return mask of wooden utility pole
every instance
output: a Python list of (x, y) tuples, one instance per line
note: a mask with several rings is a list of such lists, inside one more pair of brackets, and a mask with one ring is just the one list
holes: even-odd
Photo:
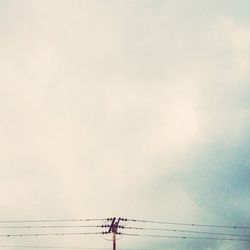
[(116, 250), (116, 233), (113, 232), (113, 250)]
[(111, 225), (110, 225), (108, 233), (111, 233), (112, 231), (113, 235), (113, 250), (116, 250), (116, 236), (119, 224), (119, 223), (121, 219), (120, 217), (116, 219), (116, 218), (115, 216), (112, 220)]

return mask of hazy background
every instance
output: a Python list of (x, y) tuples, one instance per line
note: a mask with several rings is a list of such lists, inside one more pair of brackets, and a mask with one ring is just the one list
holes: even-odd
[[(57, 0), (0, 0), (0, 205), (0, 220), (39, 219), (103, 218), (115, 216), (183, 222), (250, 225), (250, 140), (250, 24), (250, 1), (216, 0)], [(120, 247), (143, 248), (166, 246), (170, 249), (233, 249), (242, 250), (249, 249), (249, 244), (230, 242), (167, 240), (124, 237), (119, 243)], [(103, 240), (101, 236), (25, 238), (1, 238), (1, 244), (18, 245), (46, 245), (100, 247), (111, 247), (111, 242)]]

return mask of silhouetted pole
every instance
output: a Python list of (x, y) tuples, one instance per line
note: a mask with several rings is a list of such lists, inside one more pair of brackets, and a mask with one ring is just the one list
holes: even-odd
[(115, 216), (112, 220), (111, 225), (110, 225), (108, 233), (111, 233), (112, 231), (113, 235), (113, 250), (116, 250), (116, 236), (120, 220), (122, 219), (120, 218), (118, 218), (116, 222), (116, 218)]
[(113, 250), (116, 250), (116, 233), (113, 232)]

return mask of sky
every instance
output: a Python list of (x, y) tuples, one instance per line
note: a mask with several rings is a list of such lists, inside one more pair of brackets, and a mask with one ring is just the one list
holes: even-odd
[[(250, 17), (249, 12), (250, 2), (246, 0), (177, 0), (0, 0), (0, 203), (1, 211), (0, 220), (95, 218), (118, 217), (192, 223), (228, 225), (250, 225), (250, 139)], [(235, 249), (242, 250), (249, 249), (249, 243), (236, 242), (132, 238), (124, 236), (118, 243), (121, 248), (150, 248), (218, 250)], [(17, 238), (0, 239), (2, 244), (17, 245), (48, 245), (98, 247), (111, 247), (111, 242), (96, 236)]]

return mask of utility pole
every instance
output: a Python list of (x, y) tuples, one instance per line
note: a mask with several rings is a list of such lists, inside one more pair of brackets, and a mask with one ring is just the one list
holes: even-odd
[(112, 220), (111, 224), (109, 228), (108, 233), (111, 233), (112, 231), (113, 235), (113, 250), (116, 250), (116, 234), (118, 233), (117, 231), (119, 227), (119, 223), (121, 219), (120, 217), (118, 218), (114, 217)]

